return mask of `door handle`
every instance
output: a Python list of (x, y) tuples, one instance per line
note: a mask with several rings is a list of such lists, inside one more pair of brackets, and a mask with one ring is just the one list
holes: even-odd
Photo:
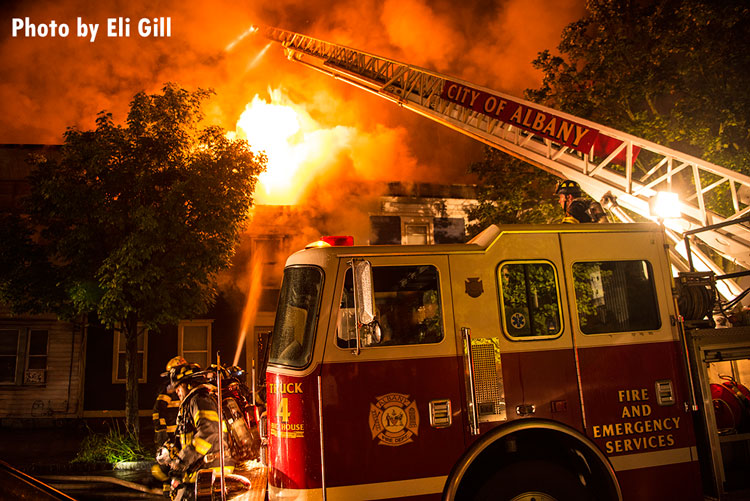
[(527, 416), (535, 414), (535, 406), (532, 404), (523, 404), (516, 406), (516, 412), (518, 416)]

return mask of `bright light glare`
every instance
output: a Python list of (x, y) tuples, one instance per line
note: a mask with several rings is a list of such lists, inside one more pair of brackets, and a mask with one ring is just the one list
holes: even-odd
[(301, 160), (298, 156), (301, 152), (290, 147), (290, 140), (301, 129), (295, 110), (289, 107), (266, 102), (256, 95), (252, 102), (241, 116), (238, 122), (238, 128), (243, 130), (250, 142), (259, 149), (266, 151), (269, 157), (267, 171), (259, 175), (259, 180), (267, 191), (284, 187), (289, 185)]
[(657, 192), (656, 195), (649, 200), (649, 211), (651, 216), (661, 219), (674, 218), (679, 218), (680, 216), (678, 194), (671, 192)]

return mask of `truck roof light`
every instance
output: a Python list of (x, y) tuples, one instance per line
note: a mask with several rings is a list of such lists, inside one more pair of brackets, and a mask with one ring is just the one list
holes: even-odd
[(317, 248), (333, 246), (354, 246), (354, 241), (353, 236), (348, 236), (338, 235), (336, 236), (323, 236), (317, 241), (308, 244), (305, 248)]
[(353, 236), (337, 235), (339, 236), (325, 236), (321, 237), (322, 241), (327, 243), (332, 246), (354, 246), (354, 241)]

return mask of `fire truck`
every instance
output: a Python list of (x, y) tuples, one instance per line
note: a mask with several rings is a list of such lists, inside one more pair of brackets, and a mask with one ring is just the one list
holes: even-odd
[[(372, 92), (556, 174), (579, 182), (590, 195), (610, 200), (609, 209), (628, 224), (532, 225), (490, 226), (466, 244), (403, 246), (355, 246), (349, 237), (326, 237), (287, 258), (265, 373), (266, 413), (263, 423), (268, 499), (428, 499), (575, 500), (748, 499), (750, 484), (750, 395), (741, 383), (750, 379), (750, 327), (715, 328), (714, 311), (739, 304), (741, 288), (697, 247), (710, 248), (747, 268), (750, 260), (747, 218), (737, 188), (750, 187), (750, 178), (627, 134), (437, 73), (277, 28), (261, 28), (265, 36), (284, 45), (290, 59)], [(678, 218), (654, 223), (633, 223), (632, 212), (646, 217), (659, 188), (687, 174), (694, 190), (677, 200)], [(732, 215), (713, 213), (703, 199), (711, 192), (731, 196)], [(644, 174), (634, 169), (637, 158), (654, 166)], [(697, 237), (704, 245), (689, 245)]]

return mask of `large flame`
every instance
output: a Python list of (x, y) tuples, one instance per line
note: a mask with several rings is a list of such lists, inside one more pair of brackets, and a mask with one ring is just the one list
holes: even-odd
[(259, 175), (259, 186), (255, 194), (257, 203), (271, 205), (292, 205), (298, 202), (307, 185), (317, 173), (325, 169), (341, 150), (349, 147), (354, 131), (347, 127), (324, 128), (301, 106), (290, 101), (280, 89), (269, 90), (271, 98), (270, 103), (256, 94), (237, 121), (237, 135), (248, 140), (254, 151), (265, 151), (268, 157), (267, 171)]

